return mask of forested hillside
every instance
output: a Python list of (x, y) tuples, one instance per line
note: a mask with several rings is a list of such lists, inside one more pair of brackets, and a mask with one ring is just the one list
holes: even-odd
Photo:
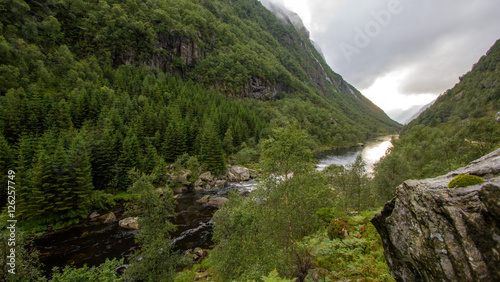
[[(259, 141), (270, 134), (272, 128), (282, 126), (294, 120), (312, 136), (318, 146), (333, 147), (349, 146), (376, 134), (394, 132), (399, 126), (330, 69), (308, 40), (290, 25), (284, 25), (256, 0), (222, 1), (175, 0), (165, 1), (69, 1), (65, 0), (45, 1), (8, 0), (0, 4), (0, 164), (2, 174), (2, 192), (5, 196), (7, 170), (16, 171), (17, 216), (25, 223), (31, 219), (46, 223), (75, 218), (100, 205), (106, 194), (126, 189), (131, 183), (128, 172), (132, 169), (146, 173), (157, 173), (156, 185), (164, 184), (165, 166), (182, 156), (191, 157), (191, 162), (215, 173), (224, 171), (227, 158), (244, 150), (258, 153)], [(1, 197), (0, 207), (5, 205), (5, 197)]]
[(391, 153), (384, 158), (377, 167), (374, 182), (378, 190), (380, 204), (390, 199), (395, 187), (407, 179), (419, 179), (437, 176), (461, 167), (474, 160), (492, 151), (500, 146), (500, 124), (497, 120), (500, 109), (500, 39), (491, 48), (473, 67), (471, 71), (459, 78), (460, 82), (440, 96), (433, 105), (426, 110), (417, 118), (403, 128), (399, 140), (395, 141)]

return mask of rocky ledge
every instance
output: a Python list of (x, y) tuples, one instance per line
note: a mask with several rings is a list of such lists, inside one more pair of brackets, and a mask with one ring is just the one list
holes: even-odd
[[(395, 198), (386, 203), (382, 211), (375, 215), (372, 222), (380, 234), (384, 245), (384, 253), (392, 275), (398, 281), (500, 281), (500, 149), (499, 149), (455, 171), (436, 178), (421, 180), (409, 180), (399, 186)], [(484, 178), (484, 183), (462, 188), (447, 188), (448, 183), (458, 174), (475, 175)]]

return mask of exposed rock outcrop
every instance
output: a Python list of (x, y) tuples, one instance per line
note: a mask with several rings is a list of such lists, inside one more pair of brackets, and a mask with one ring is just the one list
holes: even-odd
[(250, 171), (248, 168), (237, 166), (232, 166), (234, 167), (230, 167), (230, 168), (227, 175), (229, 181), (232, 182), (238, 182), (250, 180)]
[(243, 87), (242, 96), (244, 97), (262, 100), (274, 100), (283, 92), (287, 93), (290, 92), (290, 88), (287, 84), (280, 82), (273, 84), (259, 77), (251, 77), (248, 81)]
[[(381, 212), (375, 215), (372, 222), (380, 234), (384, 245), (384, 253), (392, 275), (397, 281), (500, 281), (500, 149), (471, 163), (465, 167), (440, 177), (422, 180), (408, 180), (399, 187), (395, 198), (386, 204)], [(458, 174), (476, 175), (484, 178), (484, 183), (461, 188), (447, 188), (447, 184)]]

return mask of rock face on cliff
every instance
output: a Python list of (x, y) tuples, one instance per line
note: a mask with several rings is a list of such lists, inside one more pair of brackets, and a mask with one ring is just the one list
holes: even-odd
[[(382, 237), (385, 256), (393, 277), (399, 281), (500, 281), (500, 149), (471, 163), (467, 166), (440, 177), (422, 180), (408, 180), (399, 187), (395, 198), (386, 204), (381, 212), (375, 215), (372, 222)], [(462, 188), (447, 188), (447, 184), (458, 174), (476, 175), (484, 178), (484, 183)]]

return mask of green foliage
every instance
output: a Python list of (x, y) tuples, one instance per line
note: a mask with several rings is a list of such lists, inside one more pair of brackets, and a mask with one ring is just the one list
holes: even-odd
[(352, 226), (347, 238), (343, 239), (331, 239), (322, 231), (307, 237), (301, 242), (310, 253), (314, 264), (318, 267), (326, 269), (331, 272), (335, 280), (368, 279), (374, 279), (378, 281), (394, 281), (390, 274), (384, 258), (382, 242), (376, 230), (369, 221), (374, 216), (375, 212), (363, 212), (360, 216), (344, 218)]
[(261, 277), (262, 281), (267, 282), (287, 282), (296, 281), (294, 280), (284, 279), (280, 278), (278, 272), (275, 270), (273, 270), (269, 275)]
[(183, 269), (183, 271), (177, 273), (174, 280), (176, 282), (189, 282), (193, 281), (197, 275), (200, 275), (197, 273), (206, 271), (210, 274), (211, 274), (209, 258), (205, 258), (199, 263), (192, 265), (192, 267)]
[(201, 138), (201, 142), (200, 157), (207, 170), (217, 175), (223, 173), (226, 169), (226, 165), (225, 158), (221, 142), (215, 130), (214, 124), (208, 121), (205, 124)]
[(141, 215), (139, 218), (140, 231), (135, 237), (137, 243), (141, 245), (141, 249), (135, 251), (131, 258), (130, 265), (126, 270), (124, 274), (125, 279), (143, 280), (150, 281), (173, 281), (176, 265), (177, 267), (177, 254), (172, 250), (173, 244), (170, 233), (175, 230), (175, 226), (170, 222), (170, 218), (174, 214), (175, 202), (173, 198), (173, 192), (167, 188), (162, 196), (155, 192), (155, 188), (151, 183), (155, 177), (154, 175), (143, 175), (139, 177), (129, 189), (129, 193), (134, 193), (139, 195), (134, 204), (141, 208)]
[(90, 206), (89, 206), (91, 210), (106, 209), (107, 209), (115, 205), (117, 199), (111, 194), (103, 191), (97, 190), (95, 190), (91, 192), (89, 202), (90, 202)]
[(316, 230), (322, 225), (321, 219), (316, 216), (316, 210), (332, 205), (332, 189), (326, 185), (326, 180), (322, 174), (315, 172), (311, 161), (312, 153), (309, 147), (309, 138), (302, 130), (291, 126), (276, 130), (272, 138), (265, 142), (261, 162), (265, 176), (262, 185), (247, 198), (243, 198), (236, 194), (231, 194), (230, 199), (213, 217), (215, 227), (213, 236), (217, 244), (210, 256), (217, 279), (225, 281), (233, 279), (249, 280), (258, 279), (276, 269), (281, 276), (288, 277), (294, 277), (302, 275), (305, 270), (302, 267), (307, 259), (307, 252), (297, 244), (300, 239)]
[(256, 150), (252, 148), (248, 147), (244, 144), (245, 146), (239, 151), (234, 156), (234, 162), (241, 165), (253, 163), (258, 161), (259, 157), (259, 156)]
[(287, 181), (290, 173), (303, 173), (311, 169), (313, 160), (313, 156), (311, 148), (314, 146), (306, 132), (301, 129), (296, 125), (290, 125), (284, 128), (279, 128), (274, 131), (273, 137), (265, 141), (262, 146), (263, 148), (260, 164), (264, 171), (269, 175), (282, 175)]
[(113, 282), (122, 281), (115, 269), (123, 264), (124, 259), (116, 259), (108, 260), (107, 258), (105, 262), (98, 266), (89, 267), (86, 265), (82, 266), (84, 267), (76, 268), (72, 266), (65, 266), (62, 270), (56, 267), (53, 269), (53, 273), (52, 278), (48, 281), (55, 282), (75, 282), (96, 281), (100, 281)]
[[(10, 228), (5, 232), (0, 232), (0, 279), (3, 281), (46, 281), (44, 278), (40, 269), (41, 267), (38, 257), (39, 253), (32, 245), (31, 241), (23, 234), (17, 231), (15, 233), (15, 247), (9, 239), (11, 238)], [(7, 264), (11, 262), (8, 256), (12, 256), (10, 250), (15, 248), (15, 274), (7, 272), (12, 268)]]
[[(261, 139), (269, 137), (273, 129), (295, 119), (319, 143), (329, 146), (347, 145), (362, 141), (372, 134), (397, 130), (398, 125), (388, 119), (382, 111), (355, 91), (330, 69), (308, 40), (290, 26), (284, 25), (257, 1), (211, 1), (204, 3), (197, 1), (143, 1), (121, 2), (105, 0), (96, 3), (63, 0), (59, 1), (8, 1), (1, 5), (0, 32), (0, 169), (15, 169), (20, 177), (19, 188), (21, 200), (18, 207), (24, 220), (73, 221), (91, 208), (90, 195), (95, 190), (116, 193), (132, 184), (128, 170), (135, 169), (145, 173), (156, 173), (155, 185), (165, 181), (162, 167), (187, 153), (216, 174), (224, 171), (226, 157), (240, 149), (236, 157), (238, 162), (254, 162), (258, 156), (258, 145)], [(266, 88), (282, 89), (284, 93), (263, 97), (251, 89), (252, 81), (258, 81)], [(244, 143), (249, 144), (248, 149), (242, 150)], [(0, 191), (5, 191), (4, 180)]]
[(127, 202), (138, 199), (138, 195), (133, 193), (130, 193), (126, 191), (119, 191), (114, 195), (113, 200), (116, 202)]
[(337, 208), (327, 207), (323, 207), (325, 208), (321, 208), (317, 211), (316, 212), (316, 216), (317, 216), (322, 220), (327, 223), (329, 223), (334, 219), (338, 217), (340, 217), (344, 214), (343, 211), (342, 211)]
[(343, 217), (341, 218), (337, 218), (333, 220), (332, 220), (327, 229), (327, 233), (330, 240), (337, 239), (345, 239), (352, 228), (348, 222), (347, 218)]
[(481, 177), (473, 175), (457, 175), (455, 178), (448, 183), (448, 188), (463, 187), (465, 187), (478, 184), (485, 182), (484, 181)]
[(372, 190), (369, 179), (366, 173), (363, 160), (361, 155), (358, 155), (354, 163), (346, 167), (341, 167), (331, 166), (326, 168), (323, 173), (328, 177), (331, 184), (335, 189), (336, 196), (335, 201), (335, 208), (333, 211), (336, 215), (347, 214), (352, 211), (361, 211), (369, 208), (373, 208), (375, 194)]

